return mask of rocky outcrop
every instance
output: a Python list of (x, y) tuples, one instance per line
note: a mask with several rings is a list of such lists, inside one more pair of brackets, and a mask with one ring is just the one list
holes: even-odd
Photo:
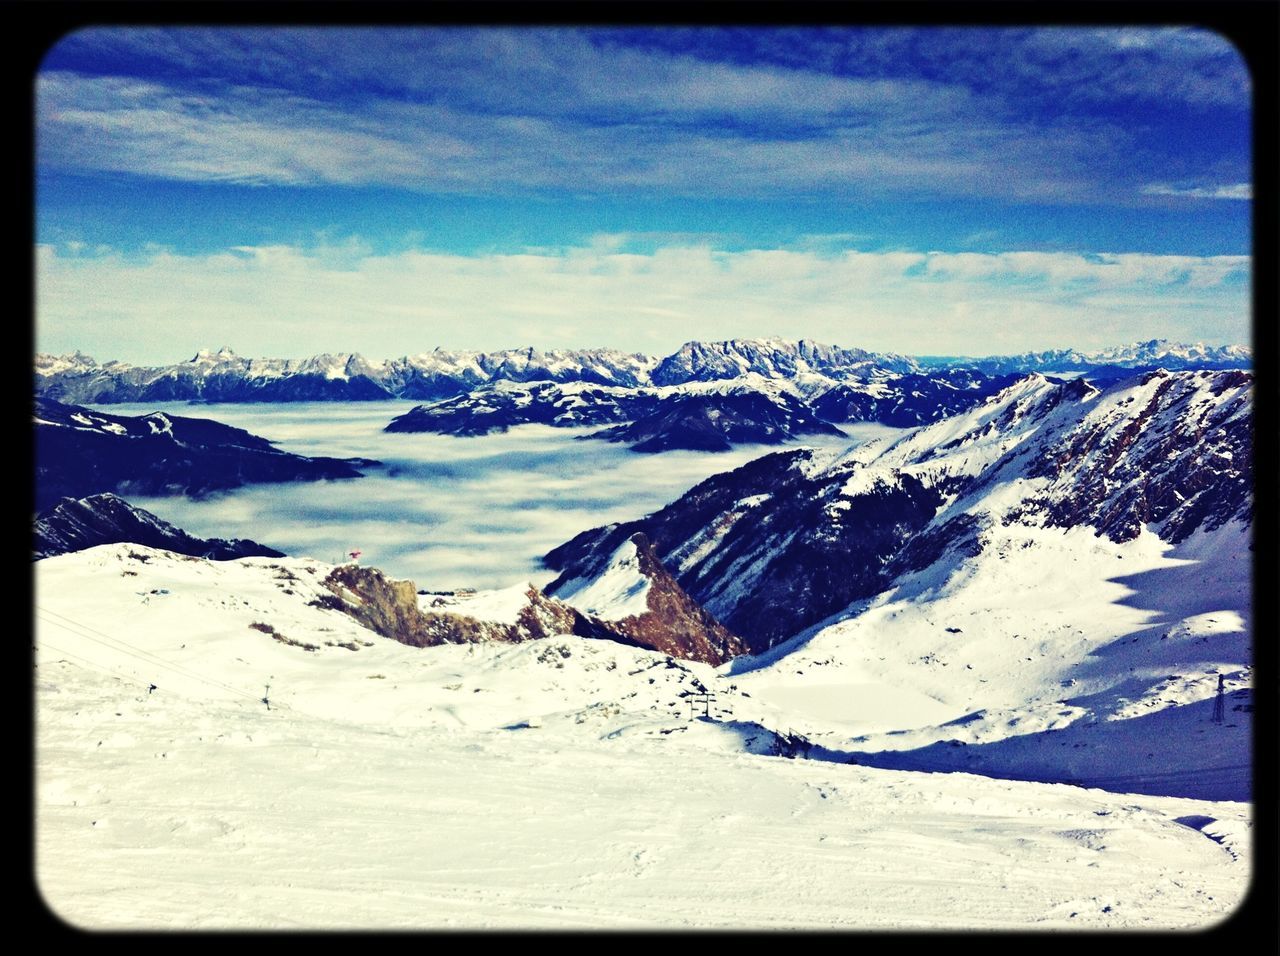
[(547, 593), (561, 597), (567, 602), (592, 613), (599, 626), (632, 643), (680, 658), (701, 661), (717, 665), (747, 652), (747, 645), (723, 625), (684, 590), (660, 560), (646, 534), (636, 533), (627, 537), (613, 552), (607, 565), (596, 572), (592, 578), (609, 577), (611, 584), (605, 587), (578, 587), (584, 581), (571, 570), (546, 587)]
[(618, 641), (625, 644), (659, 651), (673, 657), (718, 664), (746, 651), (743, 645), (683, 592), (644, 543), (642, 571), (649, 583), (649, 606), (642, 612), (621, 618), (593, 615), (528, 585), (517, 607), (506, 606), (499, 618), (474, 609), (485, 606), (485, 601), (419, 595), (413, 582), (390, 580), (377, 569), (348, 565), (335, 568), (322, 583), (333, 594), (324, 605), (347, 614), (377, 633), (413, 647), (488, 642), (518, 643), (563, 634)]
[(573, 634), (590, 637), (600, 636), (585, 616), (564, 604), (548, 599), (536, 589), (530, 588), (527, 595), (528, 602), (513, 622), (491, 621), (451, 611), (424, 610), (420, 607), (417, 589), (412, 581), (388, 579), (379, 569), (346, 565), (335, 568), (323, 582), (338, 600), (329, 606), (343, 611), (379, 634), (415, 647), (493, 641), (515, 643), (561, 634)]
[(143, 509), (136, 508), (114, 494), (106, 493), (82, 499), (66, 498), (37, 518), (34, 524), (33, 556), (36, 560), (107, 544), (122, 543), (137, 544), (187, 555), (222, 560), (253, 556), (282, 557), (283, 553), (247, 539), (203, 539), (192, 536)]

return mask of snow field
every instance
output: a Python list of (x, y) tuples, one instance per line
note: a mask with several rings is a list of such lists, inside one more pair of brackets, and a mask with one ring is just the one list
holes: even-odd
[[(1203, 927), (1228, 914), (1248, 888), (1249, 810), (1247, 804), (1118, 794), (1066, 786), (769, 757), (760, 724), (779, 730), (804, 727), (803, 690), (817, 689), (807, 712), (821, 711), (823, 681), (781, 680), (783, 661), (753, 674), (733, 674), (608, 642), (562, 637), (520, 644), (408, 648), (366, 631), (341, 613), (312, 605), (328, 567), (303, 559), (258, 559), (213, 563), (120, 544), (42, 561), (36, 567), (36, 876), (45, 900), (66, 921), (85, 928), (794, 927), (878, 928)], [(815, 674), (823, 639), (849, 658), (849, 679), (895, 689), (897, 675), (851, 655), (837, 632), (796, 651), (793, 669)], [(735, 722), (692, 720), (685, 694), (710, 686)], [(257, 698), (269, 681), (271, 710)]]

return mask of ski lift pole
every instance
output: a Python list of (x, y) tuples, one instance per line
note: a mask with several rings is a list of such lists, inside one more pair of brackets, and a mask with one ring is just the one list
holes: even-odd
[(261, 699), (264, 704), (269, 712), (270, 711), (269, 698), (269, 690), (270, 686), (269, 683), (265, 685), (264, 693), (264, 697)]

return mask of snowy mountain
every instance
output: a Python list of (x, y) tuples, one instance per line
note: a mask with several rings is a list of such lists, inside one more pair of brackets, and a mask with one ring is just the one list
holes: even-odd
[(845, 453), (797, 451), (765, 456), (738, 470), (708, 479), (673, 504), (645, 518), (583, 533), (546, 557), (563, 574), (545, 590), (588, 587), (619, 540), (643, 532), (684, 589), (744, 639), (754, 655), (733, 660), (729, 672), (757, 698), (789, 711), (792, 726), (810, 737), (822, 758), (887, 768), (960, 772), (1216, 799), (1249, 800), (1252, 716), (1252, 376), (1245, 372), (1158, 372), (1098, 389), (1081, 380), (1061, 384), (1031, 375), (966, 414)]
[(146, 367), (117, 362), (100, 364), (78, 352), (67, 356), (36, 355), (36, 393), (66, 402), (102, 404), (124, 402), (189, 400), (213, 402), (418, 399), (433, 400), (466, 393), (477, 387), (501, 381), (522, 382), (547, 381), (576, 382), (629, 387), (647, 383), (655, 359), (607, 349), (540, 351), (530, 348), (488, 352), (439, 350), (390, 360), (371, 361), (356, 353), (324, 354), (302, 359), (246, 359), (225, 348), (215, 351), (202, 350), (185, 362), (163, 367)]
[(727, 451), (736, 444), (778, 444), (802, 435), (842, 435), (838, 428), (819, 419), (803, 402), (781, 390), (758, 390), (749, 385), (740, 389), (666, 395), (647, 413), (626, 424), (616, 425), (587, 437), (629, 443), (633, 452), (654, 453), (677, 449), (690, 449), (706, 451)]
[(118, 416), (46, 399), (36, 399), (34, 411), (36, 457), (35, 478), (37, 511), (49, 508), (65, 497), (80, 498), (104, 492), (196, 495), (253, 483), (335, 479), (361, 477), (357, 467), (378, 464), (366, 459), (309, 458), (280, 451), (268, 440), (211, 420), (155, 413), (142, 416)]
[(969, 412), (914, 431), (894, 442), (876, 441), (843, 454), (799, 450), (763, 457), (735, 471), (712, 477), (666, 508), (646, 518), (585, 532), (546, 556), (546, 563), (567, 578), (588, 578), (623, 539), (642, 531), (685, 589), (758, 652), (852, 603), (881, 592), (900, 575), (927, 567), (947, 551), (978, 552), (982, 533), (995, 524), (1012, 522), (1062, 528), (1086, 526), (1117, 541), (1131, 540), (1146, 526), (1175, 544), (1202, 526), (1209, 530), (1251, 515), (1251, 375), (1234, 372), (1150, 373), (1100, 391), (1082, 380), (1060, 384), (1029, 375)]
[(711, 381), (737, 378), (752, 373), (768, 378), (792, 379), (807, 373), (816, 373), (834, 380), (870, 380), (918, 371), (916, 363), (907, 357), (891, 353), (873, 353), (860, 349), (847, 349), (805, 340), (793, 341), (771, 338), (745, 340), (737, 339), (711, 343), (689, 342), (673, 354), (662, 359), (653, 370), (651, 380), (655, 385), (673, 385), (696, 381)]
[(540, 423), (563, 427), (606, 424), (632, 420), (653, 410), (659, 399), (654, 390), (590, 385), (580, 382), (562, 383), (541, 382), (531, 384), (498, 382), (455, 397), (416, 407), (396, 418), (384, 428), (389, 432), (429, 432), (462, 436), (485, 434), (528, 423)]
[(744, 443), (776, 444), (804, 434), (840, 435), (837, 423), (874, 422), (902, 428), (934, 421), (975, 406), (1019, 376), (988, 376), (972, 369), (845, 383), (810, 372), (793, 379), (768, 378), (752, 370), (736, 378), (686, 382), (677, 385), (631, 388), (594, 386), (580, 383), (493, 384), (468, 393), (417, 407), (391, 421), (386, 432), (429, 432), (462, 436), (487, 434), (530, 422), (565, 427), (607, 424), (612, 426), (587, 437), (630, 443), (636, 451), (653, 452), (674, 449), (722, 450)]
[(103, 544), (134, 543), (179, 554), (222, 560), (259, 556), (266, 557), (282, 557), (283, 553), (246, 539), (198, 539), (109, 492), (80, 499), (65, 498), (35, 519), (33, 553), (36, 560), (95, 547)]
[(417, 407), (391, 421), (386, 432), (430, 432), (462, 436), (485, 434), (531, 422), (567, 428), (611, 423), (610, 427), (583, 437), (629, 443), (634, 451), (651, 453), (677, 449), (721, 451), (741, 443), (777, 444), (803, 434), (841, 435), (840, 429), (818, 418), (788, 384), (752, 373), (737, 379), (655, 388), (622, 388), (585, 385), (581, 383), (495, 384), (464, 395)]
[(1251, 369), (1253, 364), (1252, 348), (1240, 345), (1208, 346), (1202, 343), (1184, 344), (1157, 339), (1094, 351), (1066, 349), (973, 359), (936, 358), (919, 360), (927, 368), (955, 366), (975, 369), (994, 375), (1040, 372), (1047, 374), (1069, 373), (1102, 374), (1106, 377), (1114, 377), (1123, 370), (1198, 370)]
[[(199, 351), (188, 361), (156, 368), (114, 361), (100, 363), (78, 351), (62, 356), (38, 354), (34, 360), (35, 394), (64, 402), (84, 404), (186, 400), (214, 402), (412, 399), (435, 402), (498, 383), (573, 382), (612, 387), (664, 386), (735, 379), (748, 375), (792, 382), (806, 400), (838, 383), (868, 385), (955, 368), (999, 376), (1030, 372), (1110, 374), (1112, 368), (1223, 369), (1252, 367), (1252, 350), (1244, 346), (1184, 345), (1158, 340), (1091, 352), (1064, 350), (985, 358), (915, 358), (811, 342), (769, 338), (687, 343), (670, 356), (654, 357), (606, 349), (540, 351), (531, 347), (488, 352), (440, 349), (390, 360), (369, 360), (356, 353), (322, 354), (303, 359), (248, 359), (225, 348)], [(898, 387), (901, 395), (911, 398), (913, 378)], [(911, 423), (934, 420), (925, 416)]]
[(820, 393), (809, 403), (815, 415), (826, 421), (836, 423), (873, 422), (895, 427), (911, 427), (941, 420), (969, 409), (1012, 384), (1021, 374), (987, 374), (971, 369), (941, 369), (930, 373), (908, 374), (891, 379), (865, 383), (837, 383)]

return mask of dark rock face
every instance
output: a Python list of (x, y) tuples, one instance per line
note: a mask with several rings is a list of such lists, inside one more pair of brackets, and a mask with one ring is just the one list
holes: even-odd
[(534, 587), (528, 590), (529, 603), (519, 611), (515, 624), (483, 620), (450, 611), (422, 611), (419, 606), (417, 591), (413, 582), (387, 579), (378, 569), (346, 565), (334, 569), (323, 583), (340, 599), (340, 609), (379, 634), (411, 646), (422, 647), (450, 643), (470, 643), (492, 641), (515, 643), (562, 634), (574, 634), (587, 637), (605, 636), (582, 614), (561, 602), (548, 599)]
[(33, 555), (36, 560), (113, 543), (132, 543), (192, 556), (223, 560), (254, 556), (283, 557), (283, 553), (246, 539), (203, 539), (194, 537), (142, 509), (135, 507), (113, 494), (105, 493), (78, 500), (66, 498), (37, 518), (34, 525)]
[(802, 402), (785, 394), (767, 395), (757, 392), (744, 392), (736, 394), (676, 395), (663, 398), (654, 410), (625, 425), (618, 425), (588, 437), (630, 443), (633, 452), (654, 453), (677, 449), (725, 451), (739, 443), (778, 444), (800, 435), (811, 434), (842, 435), (839, 429), (817, 418)]
[(829, 422), (873, 422), (895, 427), (911, 427), (940, 420), (974, 407), (1010, 385), (1022, 376), (1011, 374), (990, 376), (974, 370), (943, 370), (933, 374), (908, 374), (869, 387), (862, 385), (837, 384), (810, 402), (814, 414)]
[(280, 451), (267, 440), (243, 430), (209, 420), (154, 413), (143, 416), (113, 415), (39, 398), (35, 403), (36, 483), (36, 509), (45, 510), (65, 497), (80, 498), (109, 491), (159, 495), (181, 494), (194, 495), (238, 487), (246, 484), (361, 477), (356, 467), (378, 463), (362, 459), (309, 458)]
[[(746, 652), (748, 646), (687, 594), (659, 558), (644, 533), (636, 533), (626, 539), (633, 547), (634, 567), (629, 570), (645, 582), (645, 611), (623, 617), (609, 615), (608, 619), (592, 618), (603, 628), (627, 642), (684, 659), (695, 660), (717, 665)], [(548, 587), (548, 592), (563, 588), (570, 577), (564, 576)]]
[(1117, 542), (1135, 538), (1144, 525), (1158, 526), (1162, 537), (1176, 544), (1201, 526), (1211, 530), (1234, 518), (1247, 519), (1252, 515), (1252, 374), (1240, 371), (1170, 373), (1159, 369), (1137, 379), (1144, 387), (1120, 410), (1093, 417), (1041, 450), (1027, 468), (1028, 477), (1049, 479), (1050, 488), (1028, 498), (1015, 515), (1040, 513), (1052, 527), (1090, 525)]

